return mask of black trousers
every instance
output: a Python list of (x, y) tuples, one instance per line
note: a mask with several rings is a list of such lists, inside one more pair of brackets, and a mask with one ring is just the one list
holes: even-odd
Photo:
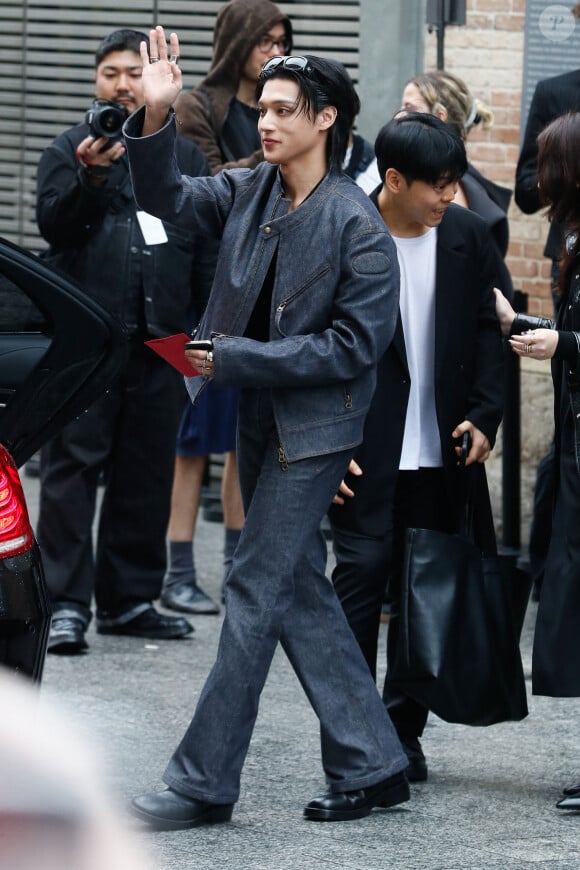
[[(159, 596), (166, 562), (166, 534), (170, 505), (177, 428), (183, 402), (182, 377), (146, 347), (138, 344), (133, 351), (123, 372), (105, 395), (100, 398), (79, 418), (71, 423), (43, 449), (41, 460), (41, 487), (37, 534), (54, 611), (72, 608), (90, 620), (93, 593), (99, 613), (116, 616), (140, 604), (152, 601)], [(98, 484), (105, 477), (95, 548), (93, 544), (93, 523), (96, 511)]]
[(555, 445), (553, 440), (547, 453), (540, 461), (537, 467), (535, 487), (534, 491), (532, 520), (530, 528), (529, 545), (530, 570), (535, 594), (539, 594), (543, 580), (544, 569), (552, 532), (552, 516), (554, 509), (556, 468)]
[[(399, 580), (403, 557), (405, 528), (418, 527), (450, 532), (455, 531), (457, 512), (448, 500), (443, 468), (424, 468), (417, 471), (401, 471), (398, 475), (392, 514), (392, 527), (381, 538), (356, 535), (337, 525), (332, 525), (333, 544), (336, 562), (332, 580), (348, 620), (372, 673), (375, 678), (381, 608), (386, 593), (395, 603), (395, 614)], [(387, 673), (383, 690), (383, 701), (400, 736), (421, 736), (429, 713), (426, 708), (390, 687), (388, 676), (389, 651), (397, 628), (396, 615), (391, 618), (387, 648)]]

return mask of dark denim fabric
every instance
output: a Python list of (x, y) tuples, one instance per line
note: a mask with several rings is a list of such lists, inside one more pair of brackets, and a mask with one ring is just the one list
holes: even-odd
[(320, 721), (323, 766), (330, 789), (340, 792), (366, 787), (404, 769), (408, 763), (370, 673), (331, 584), (325, 575), (326, 544), (319, 526), (347, 466), (350, 453), (338, 453), (310, 458), (284, 466), (279, 460), (276, 428), (268, 391), (246, 391), (241, 399), (239, 425), (240, 480), (247, 512), (246, 521), (226, 586), (226, 609), (216, 662), (200, 695), (195, 715), (165, 772), (165, 782), (179, 792), (215, 803), (233, 803), (239, 798), (240, 776), (258, 711), (259, 700), (278, 641), (282, 645)]

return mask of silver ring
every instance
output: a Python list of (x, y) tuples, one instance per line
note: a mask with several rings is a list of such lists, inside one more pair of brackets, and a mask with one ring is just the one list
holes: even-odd
[(527, 344), (524, 347), (524, 352), (526, 353), (530, 353), (531, 351), (531, 345)]
[(212, 363), (213, 361), (213, 351), (208, 351), (206, 357), (207, 362)]
[(180, 59), (179, 55), (171, 55), (170, 60), (171, 63), (175, 63), (178, 64)]
[(156, 56), (150, 56), (150, 63), (154, 63), (159, 62), (160, 58)]

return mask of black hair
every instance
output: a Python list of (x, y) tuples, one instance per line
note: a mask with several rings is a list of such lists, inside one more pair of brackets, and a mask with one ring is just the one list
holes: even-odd
[(95, 66), (98, 67), (105, 57), (114, 52), (121, 51), (133, 51), (139, 54), (141, 41), (145, 41), (149, 51), (149, 37), (144, 33), (130, 29), (120, 29), (113, 32), (103, 39), (96, 50), (95, 57)]
[(346, 154), (350, 132), (360, 108), (360, 101), (349, 76), (342, 64), (332, 60), (310, 55), (304, 55), (309, 65), (303, 70), (290, 69), (282, 65), (276, 67), (271, 72), (261, 73), (257, 83), (256, 98), (260, 100), (265, 82), (274, 78), (287, 78), (298, 84), (301, 110), (311, 120), (323, 109), (329, 106), (336, 107), (337, 117), (328, 131), (327, 146), (327, 157), (329, 168), (340, 170)]
[(558, 281), (558, 289), (561, 296), (566, 297), (571, 273), (575, 259), (580, 251), (580, 112), (569, 112), (553, 120), (538, 136), (538, 184), (541, 201), (548, 206), (548, 216), (550, 220), (566, 224), (567, 241), (562, 252)]
[(375, 150), (380, 176), (383, 181), (388, 168), (395, 169), (402, 174), (408, 185), (417, 180), (431, 184), (435, 184), (444, 178), (451, 182), (459, 180), (467, 169), (467, 160), (464, 142), (451, 126), (438, 118), (427, 113), (411, 112), (398, 113), (398, 114), (380, 130), (375, 143)]

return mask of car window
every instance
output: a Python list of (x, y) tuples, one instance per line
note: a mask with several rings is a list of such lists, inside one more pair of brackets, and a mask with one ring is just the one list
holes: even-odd
[(51, 329), (48, 319), (23, 290), (11, 280), (4, 275), (0, 275), (0, 333), (28, 332), (33, 333), (50, 333)]

